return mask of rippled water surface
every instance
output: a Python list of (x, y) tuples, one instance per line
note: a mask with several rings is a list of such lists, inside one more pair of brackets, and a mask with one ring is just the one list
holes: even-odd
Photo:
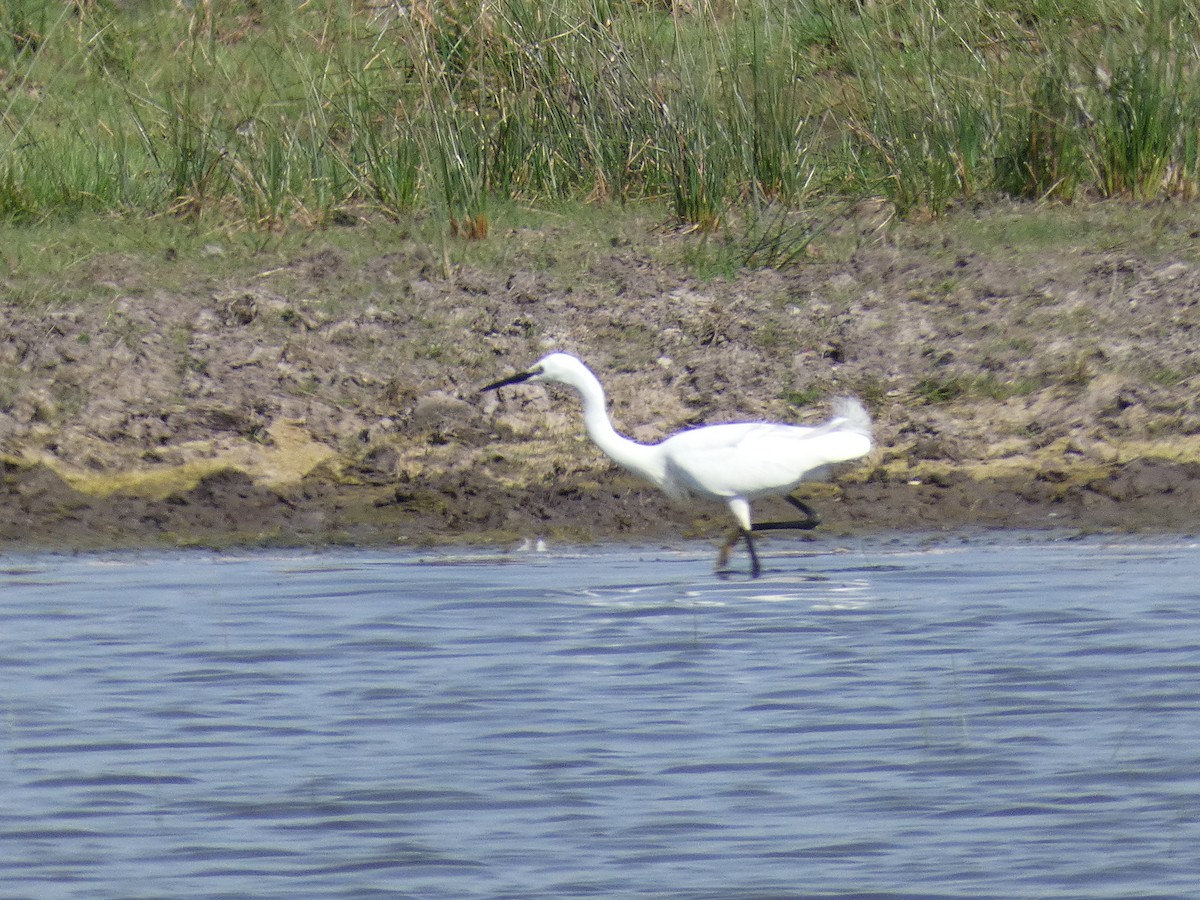
[(766, 577), (715, 579), (708, 546), (464, 555), (343, 552), (231, 555), (0, 556), (0, 897), (627, 896), (1200, 897), (1200, 547), (1190, 539), (1049, 541), (1017, 535), (983, 541), (857, 540), (765, 545)]

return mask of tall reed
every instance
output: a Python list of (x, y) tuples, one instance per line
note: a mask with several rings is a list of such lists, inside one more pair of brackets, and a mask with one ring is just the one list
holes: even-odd
[(775, 220), (775, 211), (829, 205), (830, 199), (883, 195), (902, 213), (938, 213), (961, 198), (1006, 194), (1023, 198), (1191, 195), (1200, 183), (1200, 58), (1195, 0), (1043, 0), (1030, 4), (915, 0), (853, 5), (837, 0), (698, 3), (691, 9), (601, 0), (418, 0), (401, 16), (342, 0), (258, 0), (65, 4), (57, 0), (12, 0), (0, 9), (0, 217), (35, 218), (78, 209), (129, 209), (231, 218), (256, 227), (315, 225), (364, 208), (399, 216), (426, 208), (449, 222), (484, 218), (491, 201), (665, 201), (679, 221), (709, 230)]
[(1107, 196), (1153, 197), (1196, 183), (1195, 135), (1200, 125), (1200, 108), (1197, 104), (1196, 51), (1194, 32), (1184, 34), (1165, 22), (1156, 22), (1147, 32), (1145, 42), (1138, 40), (1120, 45), (1110, 43), (1097, 67), (1097, 83), (1089, 101), (1091, 148), (1099, 189)]

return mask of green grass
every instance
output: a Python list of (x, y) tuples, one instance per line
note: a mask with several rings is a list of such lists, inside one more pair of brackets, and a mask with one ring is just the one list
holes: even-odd
[(999, 401), (1033, 394), (1042, 387), (1042, 382), (1034, 378), (1001, 378), (992, 374), (972, 375), (947, 374), (927, 377), (915, 384), (912, 395), (920, 402), (926, 405), (942, 405), (961, 399), (977, 400), (983, 398)]
[(822, 398), (823, 392), (817, 386), (811, 386), (805, 389), (784, 391), (779, 397), (791, 407), (804, 409), (814, 404)]
[(664, 266), (684, 264), (690, 243), (660, 227), (669, 214), (661, 203), (641, 202), (614, 207), (553, 202), (536, 208), (508, 201), (492, 203), (493, 234), (487, 241), (449, 240), (443, 223), (434, 217), (415, 215), (396, 222), (378, 215), (357, 220), (354, 227), (327, 226), (316, 234), (305, 228), (259, 229), (233, 219), (223, 223), (190, 221), (170, 214), (153, 217), (123, 213), (79, 213), (18, 223), (0, 221), (0, 274), (9, 304), (40, 310), (78, 303), (107, 304), (123, 295), (203, 291), (215, 294), (252, 284), (284, 297), (307, 297), (313, 283), (307, 259), (315, 253), (329, 254), (336, 265), (337, 290), (324, 294), (315, 312), (335, 318), (361, 303), (389, 309), (405, 305), (411, 288), (403, 278), (381, 294), (376, 267), (380, 258), (393, 253), (451, 277), (462, 269), (526, 271), (537, 275), (530, 288), (566, 289), (604, 269), (611, 257), (633, 244)]
[(936, 215), (962, 199), (1001, 195), (1025, 199), (1194, 197), (1200, 184), (1200, 79), (1196, 0), (1038, 0), (1034, 2), (899, 0), (862, 5), (832, 0), (710, 0), (689, 11), (611, 0), (456, 0), (414, 5), (410, 16), (376, 17), (347, 0), (122, 3), (7, 0), (0, 14), (0, 220), (25, 223), (80, 213), (135, 212), (267, 231), (324, 226), (374, 214), (483, 224), (506, 201), (526, 204), (664, 202), (673, 218), (733, 246), (729, 264), (785, 265), (803, 258), (812, 228), (794, 226), (787, 213), (881, 194), (903, 215)]

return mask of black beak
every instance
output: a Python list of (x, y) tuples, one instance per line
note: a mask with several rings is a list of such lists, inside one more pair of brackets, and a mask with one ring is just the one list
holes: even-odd
[(539, 369), (535, 369), (519, 373), (513, 375), (490, 384), (480, 389), (480, 393), (497, 389), (501, 387), (513, 384), (521, 383), (533, 377), (539, 373)]

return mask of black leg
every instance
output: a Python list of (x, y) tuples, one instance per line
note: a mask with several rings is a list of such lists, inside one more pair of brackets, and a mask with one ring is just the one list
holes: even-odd
[(820, 524), (820, 517), (818, 513), (807, 504), (797, 498), (793, 495), (789, 495), (784, 499), (806, 516), (807, 528), (815, 527)]
[(729, 536), (720, 549), (718, 556), (716, 567), (718, 571), (724, 570), (729, 561), (732, 551), (742, 534), (740, 528), (736, 528), (731, 531)]
[(784, 499), (798, 510), (804, 514), (806, 518), (802, 520), (779, 522), (755, 523), (751, 528), (755, 531), (792, 530), (810, 530), (820, 525), (820, 517), (814, 510), (805, 503), (792, 495), (788, 495)]
[(752, 537), (752, 531), (744, 531), (742, 533), (745, 539), (751, 560), (751, 578), (758, 578), (761, 573), (761, 569), (759, 561), (754, 545)]
[(760, 576), (761, 572), (760, 564), (750, 531), (744, 531), (739, 528), (735, 528), (720, 549), (716, 567), (719, 572), (724, 570), (730, 558), (732, 550), (740, 539), (745, 539), (751, 560), (751, 577), (756, 578)]
[(805, 516), (802, 520), (779, 522), (754, 523), (748, 532), (736, 527), (720, 549), (717, 562), (717, 570), (722, 572), (728, 563), (732, 552), (738, 541), (744, 537), (751, 560), (751, 578), (758, 578), (762, 572), (751, 532), (782, 530), (810, 530), (820, 525), (820, 516), (805, 503), (792, 495), (787, 495), (784, 499)]

